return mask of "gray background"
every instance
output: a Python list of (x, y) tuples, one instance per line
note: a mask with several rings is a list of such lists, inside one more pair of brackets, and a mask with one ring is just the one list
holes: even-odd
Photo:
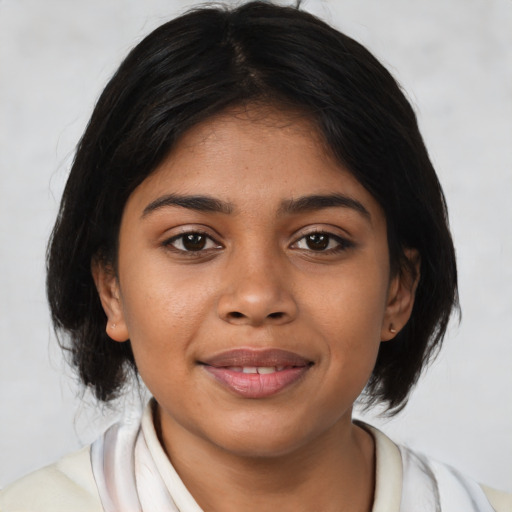
[[(453, 465), (482, 482), (512, 491), (512, 328), (512, 60), (512, 0), (366, 0), (310, 1), (304, 6), (365, 44), (387, 65), (403, 85), (416, 108), (425, 139), (447, 195), (459, 264), (463, 324), (451, 326), (443, 353), (419, 385), (405, 411), (393, 421), (385, 422), (367, 417), (396, 439)], [(0, 486), (28, 471), (49, 462), (89, 441), (115, 417), (115, 411), (103, 410), (88, 396), (79, 401), (74, 376), (63, 362), (51, 330), (44, 293), (44, 251), (73, 152), (99, 92), (126, 52), (153, 28), (193, 4), (189, 1), (131, 0), (0, 0), (0, 412)]]

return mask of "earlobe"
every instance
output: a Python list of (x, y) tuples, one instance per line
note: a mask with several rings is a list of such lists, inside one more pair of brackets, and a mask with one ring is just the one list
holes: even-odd
[(123, 342), (129, 340), (129, 333), (125, 322), (123, 309), (120, 297), (118, 280), (112, 267), (106, 264), (98, 259), (94, 259), (91, 265), (91, 270), (98, 294), (104, 311), (107, 317), (106, 331), (108, 336), (113, 340), (119, 342)]
[(392, 340), (405, 325), (410, 318), (414, 304), (416, 291), (420, 276), (420, 265), (421, 261), (419, 253), (416, 249), (406, 249), (404, 252), (410, 264), (401, 269), (391, 281), (388, 294), (388, 300), (381, 330), (381, 341), (387, 341)]

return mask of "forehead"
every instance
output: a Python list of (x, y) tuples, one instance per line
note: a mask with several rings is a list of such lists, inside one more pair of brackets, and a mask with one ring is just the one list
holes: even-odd
[(368, 204), (369, 209), (379, 209), (373, 198), (345, 167), (334, 159), (313, 122), (303, 113), (266, 107), (252, 107), (228, 110), (193, 127), (184, 134), (161, 164), (135, 191), (129, 199), (130, 206), (142, 211), (149, 202), (164, 194), (189, 194), (213, 196), (234, 205), (236, 209), (248, 211), (256, 206), (269, 210), (278, 208), (283, 201), (307, 195), (341, 193), (355, 198)]
[(244, 178), (244, 170), (258, 169), (260, 174), (266, 174), (264, 169), (281, 170), (283, 175), (294, 166), (299, 171), (297, 162), (302, 161), (301, 171), (312, 162), (320, 172), (319, 162), (324, 168), (327, 163), (339, 167), (330, 156), (328, 149), (313, 122), (303, 113), (278, 110), (270, 106), (248, 106), (228, 110), (193, 127), (183, 135), (166, 159), (157, 170), (181, 167), (184, 161), (191, 164), (184, 167), (188, 170), (195, 167), (195, 162), (206, 161), (211, 171), (216, 170), (212, 175), (213, 180), (217, 176), (222, 167), (235, 166), (239, 169), (240, 178)]

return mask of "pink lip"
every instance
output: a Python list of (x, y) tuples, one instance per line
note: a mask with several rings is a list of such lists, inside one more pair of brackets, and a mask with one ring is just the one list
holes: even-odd
[[(236, 349), (219, 354), (201, 362), (206, 370), (220, 383), (236, 394), (248, 398), (264, 398), (275, 394), (297, 381), (309, 370), (313, 363), (295, 353), (279, 349), (252, 350), (248, 349)], [(244, 373), (240, 370), (244, 368), (277, 368), (273, 373)]]

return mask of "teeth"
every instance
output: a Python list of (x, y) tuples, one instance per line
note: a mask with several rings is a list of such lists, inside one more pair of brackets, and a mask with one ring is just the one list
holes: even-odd
[(269, 374), (284, 370), (286, 368), (285, 366), (269, 367), (238, 367), (234, 366), (226, 368), (231, 371), (244, 373), (247, 374)]
[(259, 374), (268, 374), (276, 372), (276, 368), (274, 367), (258, 367), (257, 371), (258, 371)]

